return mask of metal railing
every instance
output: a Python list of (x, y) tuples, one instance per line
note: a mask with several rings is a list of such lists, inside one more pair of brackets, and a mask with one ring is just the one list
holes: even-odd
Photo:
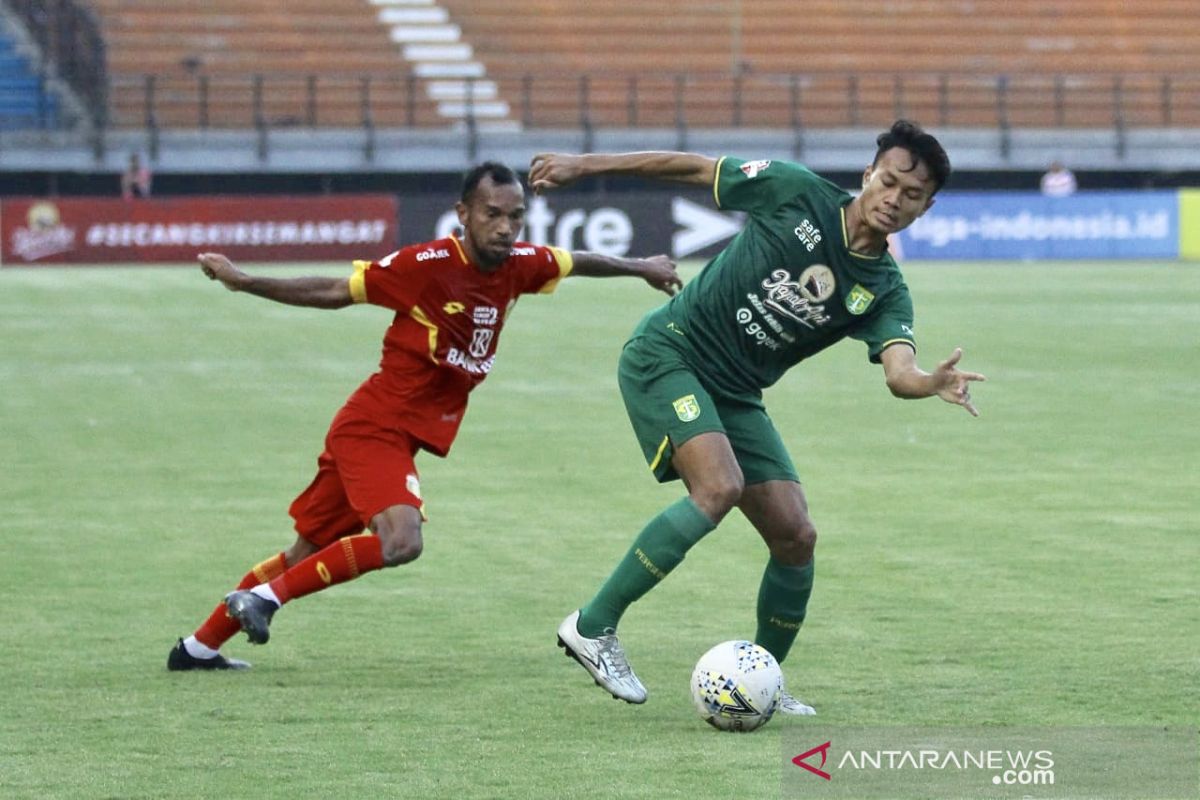
[(525, 73), (464, 82), (456, 117), (438, 113), (449, 104), (429, 98), (427, 82), (410, 75), (154, 75), (113, 78), (108, 116), (111, 127), (137, 129), (410, 128), (437, 128), (459, 120), (473, 126), (499, 120), (527, 129), (672, 128), (742, 128), (801, 129), (882, 124), (902, 115), (918, 119), (928, 126), (1000, 129), (1027, 128), (1103, 128), (1200, 126), (1200, 75), (1137, 74), (1115, 75), (1030, 75), (821, 73), (787, 74), (576, 75)]

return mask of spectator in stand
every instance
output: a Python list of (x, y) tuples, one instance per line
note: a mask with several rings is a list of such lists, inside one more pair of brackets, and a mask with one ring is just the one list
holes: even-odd
[(139, 154), (131, 153), (129, 159), (129, 165), (121, 177), (121, 192), (123, 199), (145, 198), (150, 197), (152, 177), (149, 168), (142, 164)]
[(1074, 194), (1077, 189), (1076, 176), (1060, 162), (1055, 161), (1050, 164), (1047, 172), (1041, 177), (1040, 188), (1042, 194), (1048, 197), (1064, 197)]

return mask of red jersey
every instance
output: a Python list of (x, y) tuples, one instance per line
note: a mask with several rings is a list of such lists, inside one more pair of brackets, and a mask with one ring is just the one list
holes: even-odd
[(561, 278), (569, 274), (574, 263), (568, 250), (516, 242), (508, 259), (493, 272), (483, 272), (469, 260), (459, 239), (451, 237), (404, 248), (374, 262), (357, 261), (349, 288), (355, 301), (386, 307), (397, 312), (384, 337), (380, 370), (368, 378), (347, 401), (344, 411), (367, 418), (381, 427), (404, 430), (416, 438), (424, 448), (442, 457), (448, 452), (466, 409), (468, 393), (486, 378), (494, 362), (499, 335), (508, 314), (522, 293), (551, 293)]

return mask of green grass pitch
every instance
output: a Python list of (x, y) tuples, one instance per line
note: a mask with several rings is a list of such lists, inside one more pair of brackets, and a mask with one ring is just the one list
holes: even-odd
[(625, 420), (615, 381), (615, 361), (626, 334), (658, 297), (637, 281), (570, 279), (553, 296), (523, 298), (507, 325), (495, 372), (478, 392), (450, 459), (419, 459), (430, 520), (422, 559), (301, 600), (278, 614), (269, 646), (252, 649), (241, 635), (225, 649), (256, 664), (243, 674), (168, 674), (164, 657), (250, 566), (292, 541), (286, 505), (310, 478), (330, 415), (376, 364), (387, 311), (362, 308), (331, 312), (289, 308), (226, 292), (191, 267), (0, 270), (0, 600), (0, 798), (711, 798), (779, 796), (784, 730), (815, 725), (1196, 725), (1200, 699), (1197, 499), (1200, 495), (1200, 270), (1194, 264), (909, 264), (924, 367), (964, 346), (964, 367), (990, 376), (975, 392), (981, 419), (938, 401), (895, 401), (859, 342), (846, 341), (795, 370), (767, 393), (768, 405), (801, 471), (821, 538), (810, 618), (785, 669), (790, 688), (820, 710), (816, 720), (779, 719), (751, 736), (715, 733), (691, 709), (687, 682), (696, 657), (721, 639), (753, 636), (753, 603), (766, 551), (736, 512), (622, 622), (622, 638), (651, 698), (639, 708), (612, 701), (554, 646), (559, 619), (586, 599), (646, 520), (682, 492), (651, 480)]

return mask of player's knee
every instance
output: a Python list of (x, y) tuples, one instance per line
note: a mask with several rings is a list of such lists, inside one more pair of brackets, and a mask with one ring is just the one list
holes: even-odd
[(701, 485), (696, 487), (691, 494), (694, 503), (713, 520), (718, 521), (737, 505), (744, 489), (744, 478), (740, 472), (730, 472), (711, 476)]
[(817, 538), (817, 532), (814, 525), (808, 519), (793, 524), (784, 536), (773, 539), (770, 544), (771, 556), (779, 562), (796, 566), (802, 566), (812, 560)]
[(390, 567), (411, 562), (419, 557), (423, 548), (423, 539), (421, 531), (421, 519), (417, 510), (409, 506), (397, 505), (384, 510), (375, 516), (371, 522), (371, 527), (380, 540), (384, 565)]
[(423, 548), (423, 539), (419, 531), (408, 531), (388, 536), (380, 536), (384, 566), (396, 566), (414, 561), (421, 555)]
[(798, 526), (795, 538), (798, 546), (806, 551), (811, 555), (815, 547), (817, 539), (817, 531), (811, 521), (805, 520)]

